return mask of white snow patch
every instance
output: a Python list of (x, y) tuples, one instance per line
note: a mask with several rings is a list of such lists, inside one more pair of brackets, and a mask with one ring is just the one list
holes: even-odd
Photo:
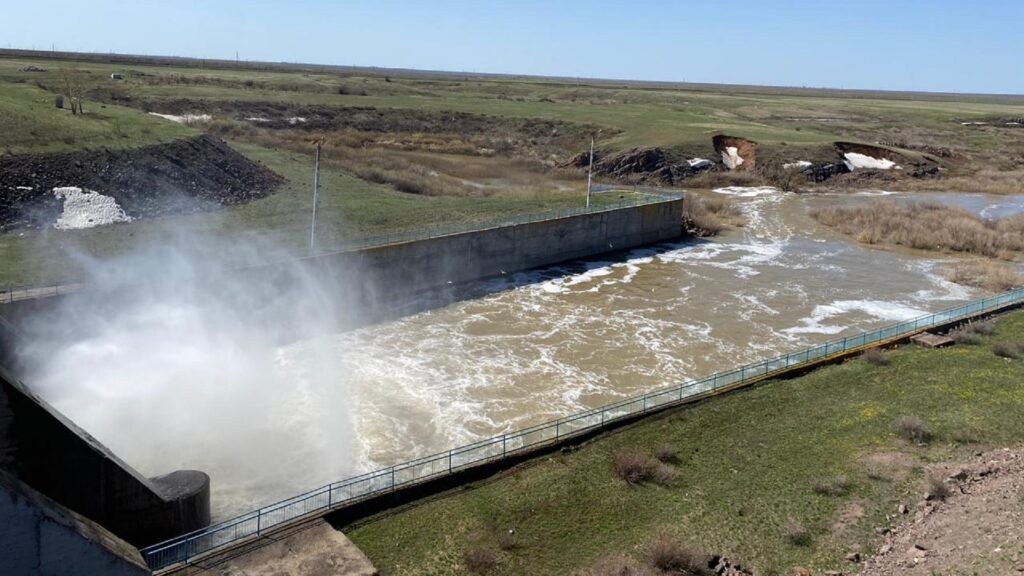
[(701, 158), (693, 158), (688, 160), (689, 166), (693, 168), (700, 168), (709, 167), (713, 164), (710, 160)]
[(308, 120), (304, 117), (292, 117), (288, 119), (289, 124), (295, 125), (295, 124), (308, 122), (306, 121)]
[(261, 123), (266, 122), (270, 122), (270, 119), (265, 117), (247, 117), (246, 120), (252, 122), (259, 122)]
[(211, 120), (213, 118), (208, 114), (193, 114), (175, 115), (150, 112), (150, 114), (180, 124), (190, 124), (196, 122), (206, 122)]
[(63, 211), (61, 215), (54, 224), (55, 228), (63, 230), (78, 229), (84, 229), (119, 222), (129, 222), (134, 220), (124, 212), (113, 197), (103, 195), (96, 192), (82, 189), (78, 187), (57, 187), (53, 189), (56, 198), (64, 200)]
[(880, 169), (885, 170), (894, 169), (901, 169), (901, 167), (891, 160), (882, 158), (880, 159), (854, 152), (849, 152), (844, 154), (845, 159), (845, 163), (850, 170), (863, 169)]
[(16, 190), (29, 191), (33, 190), (33, 187), (29, 186), (16, 186), (15, 188)]
[(725, 150), (721, 152), (723, 163), (731, 170), (736, 168), (744, 163), (744, 159), (739, 155), (737, 147), (730, 146), (725, 148)]
[(963, 126), (984, 126), (989, 124), (986, 122), (961, 122), (962, 127)]
[(791, 169), (796, 168), (801, 170), (812, 166), (812, 162), (804, 160), (800, 160), (795, 162), (789, 163), (785, 163), (783, 166), (784, 169)]

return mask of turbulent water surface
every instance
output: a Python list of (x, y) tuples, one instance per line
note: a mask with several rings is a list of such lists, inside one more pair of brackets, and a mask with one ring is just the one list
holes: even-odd
[[(825, 231), (807, 215), (810, 207), (864, 202), (877, 195), (904, 202), (910, 197), (879, 192), (854, 195), (799, 196), (765, 188), (734, 188), (715, 191), (739, 201), (749, 221), (744, 229), (713, 240), (670, 243), (632, 251), (607, 261), (591, 261), (517, 274), (476, 286), (484, 295), (386, 323), (297, 343), (278, 350), (279, 365), (301, 383), (303, 356), (328, 350), (345, 382), (355, 441), (352, 471), (385, 466), (600, 405), (657, 387), (701, 376), (821, 342), (836, 336), (907, 319), (981, 296), (943, 279), (942, 268), (950, 262), (905, 251), (886, 251), (862, 247)], [(935, 194), (912, 197), (956, 203), (988, 217), (1022, 211), (1022, 198)]]
[[(881, 195), (898, 202), (921, 199), (953, 203), (989, 218), (1024, 211), (1022, 197), (876, 193), (801, 196), (764, 188), (731, 188), (707, 193), (732, 196), (746, 214), (748, 226), (715, 239), (662, 244), (596, 260), (510, 275), (463, 288), (459, 299), (435, 297), (399, 319), (274, 347), (258, 337), (263, 330), (231, 312), (232, 294), (197, 290), (198, 298), (178, 298), (180, 289), (135, 305), (113, 306), (113, 317), (78, 322), (86, 335), (71, 345), (37, 355), (44, 360), (30, 383), (47, 399), (141, 472), (152, 477), (180, 468), (197, 468), (211, 473), (214, 516), (224, 518), (357, 473), (434, 453), (650, 390), (813, 345), (841, 335), (906, 319), (981, 296), (943, 279), (942, 270), (950, 261), (911, 251), (886, 251), (862, 247), (825, 230), (807, 215), (813, 207), (865, 202)], [(321, 304), (311, 301), (306, 312), (319, 311)]]

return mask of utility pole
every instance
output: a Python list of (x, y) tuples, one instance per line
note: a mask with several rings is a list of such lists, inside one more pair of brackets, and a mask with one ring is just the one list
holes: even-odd
[(321, 141), (316, 141), (315, 167), (314, 180), (312, 218), (310, 242), (310, 252), (313, 253), (315, 251), (316, 225), (318, 202), (319, 184), (319, 170), (321, 146)]
[(587, 192), (586, 201), (586, 208), (589, 209), (590, 205), (593, 164), (594, 160), (594, 149), (595, 139), (592, 134), (588, 168)]

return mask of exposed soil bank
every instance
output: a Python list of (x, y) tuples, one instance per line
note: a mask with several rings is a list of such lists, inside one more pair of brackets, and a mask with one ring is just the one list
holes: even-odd
[(121, 151), (94, 151), (40, 155), (0, 156), (0, 230), (24, 227), (45, 227), (53, 224), (62, 212), (62, 202), (52, 190), (57, 187), (74, 186), (89, 189), (114, 198), (127, 215), (133, 218), (193, 212), (242, 203), (268, 195), (284, 180), (277, 174), (239, 153), (217, 138), (202, 136), (169, 143)]
[(736, 137), (724, 135), (715, 135), (712, 140), (715, 151), (721, 155), (723, 164), (730, 170), (741, 171), (753, 171), (757, 165), (756, 142)]

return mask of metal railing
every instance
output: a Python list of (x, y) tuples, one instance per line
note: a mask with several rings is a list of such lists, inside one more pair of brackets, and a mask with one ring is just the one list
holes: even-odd
[[(326, 249), (318, 250), (315, 254), (299, 257), (299, 259), (385, 246), (489, 229), (612, 211), (627, 208), (682, 199), (682, 193), (652, 188), (622, 188), (610, 187), (606, 192), (629, 192), (631, 196), (589, 207), (574, 207), (511, 215), (506, 217), (452, 224), (344, 240)], [(0, 304), (26, 299), (47, 297), (74, 292), (88, 286), (82, 282), (44, 285), (36, 284), (0, 285)], [(252, 264), (246, 268), (274, 263)]]
[(595, 430), (623, 418), (687, 402), (757, 381), (788, 370), (818, 363), (839, 355), (888, 341), (904, 338), (917, 332), (970, 318), (1014, 304), (1024, 302), (1024, 288), (995, 297), (974, 302), (850, 337), (844, 337), (799, 351), (673, 386), (521, 430), (336, 482), (209, 527), (145, 548), (142, 553), (150, 567), (155, 570), (188, 561), (196, 556), (240, 540), (259, 536), (268, 529), (314, 513), (319, 514), (372, 497), (531, 449)]

